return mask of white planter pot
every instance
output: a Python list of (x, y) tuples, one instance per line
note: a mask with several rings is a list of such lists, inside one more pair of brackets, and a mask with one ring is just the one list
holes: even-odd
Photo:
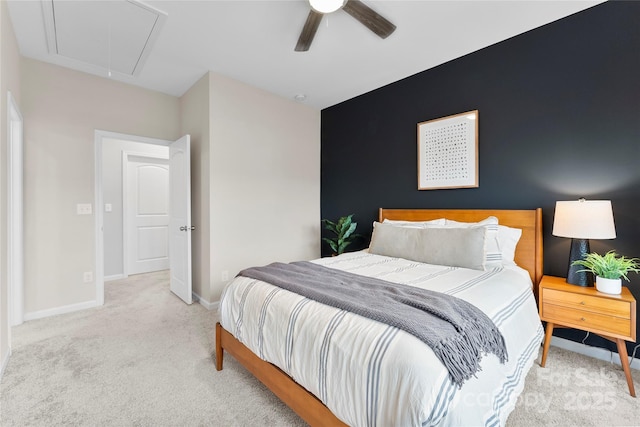
[(600, 292), (611, 294), (621, 294), (621, 284), (622, 278), (614, 279), (608, 279), (596, 276), (596, 289)]

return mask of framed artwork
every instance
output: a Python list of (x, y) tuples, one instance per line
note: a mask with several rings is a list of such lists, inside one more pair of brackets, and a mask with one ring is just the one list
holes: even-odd
[(418, 123), (417, 127), (418, 151), (418, 190), (424, 190), (459, 188), (471, 188), (478, 187), (478, 109), (445, 117)]

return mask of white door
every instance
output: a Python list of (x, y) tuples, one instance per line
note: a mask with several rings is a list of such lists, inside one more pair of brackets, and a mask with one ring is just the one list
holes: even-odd
[(190, 136), (186, 135), (170, 144), (169, 164), (170, 190), (170, 214), (169, 229), (170, 251), (170, 290), (188, 304), (192, 304), (191, 237), (192, 228), (191, 220), (190, 173)]
[(169, 217), (169, 161), (166, 159), (128, 155), (126, 165), (126, 208), (127, 240), (128, 274), (138, 274), (169, 269), (169, 241), (168, 237)]

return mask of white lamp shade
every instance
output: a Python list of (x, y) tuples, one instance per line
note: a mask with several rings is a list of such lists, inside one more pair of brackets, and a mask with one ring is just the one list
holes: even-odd
[(343, 7), (347, 0), (309, 0), (310, 6), (316, 11), (322, 13), (330, 13), (335, 11)]
[(552, 234), (556, 236), (579, 239), (612, 239), (616, 237), (615, 227), (611, 202), (607, 200), (586, 200), (582, 199), (574, 201), (557, 201), (555, 209), (553, 229)]

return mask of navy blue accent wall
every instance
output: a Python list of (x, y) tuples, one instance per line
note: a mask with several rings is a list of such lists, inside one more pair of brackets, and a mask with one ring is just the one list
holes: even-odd
[[(640, 257), (640, 2), (624, 1), (605, 3), (328, 108), (322, 111), (321, 217), (334, 220), (352, 212), (359, 224), (358, 232), (369, 237), (379, 208), (493, 208), (516, 209), (543, 208), (545, 265), (544, 274), (566, 276), (570, 240), (551, 236), (555, 200), (608, 199), (612, 201), (618, 237), (614, 240), (591, 241), (591, 249), (598, 252), (614, 249), (627, 256)], [(417, 191), (416, 123), (475, 109), (479, 109), (479, 188)], [(557, 335), (581, 342), (586, 333), (560, 329)], [(633, 275), (629, 288), (640, 301), (640, 275)], [(585, 343), (612, 349), (616, 347), (598, 337), (590, 336)], [(365, 238), (349, 249), (365, 248), (369, 241)]]

